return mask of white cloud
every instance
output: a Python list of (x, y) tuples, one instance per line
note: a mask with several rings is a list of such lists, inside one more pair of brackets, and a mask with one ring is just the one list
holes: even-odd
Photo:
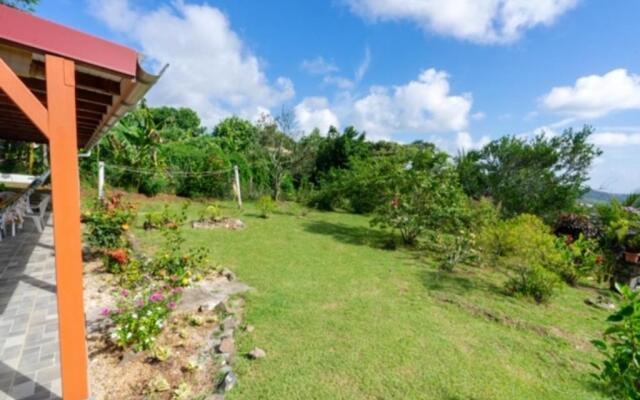
[(456, 140), (456, 145), (458, 150), (467, 151), (481, 148), (490, 142), (492, 140), (487, 136), (483, 136), (479, 141), (474, 141), (472, 136), (467, 132), (458, 132)]
[(376, 86), (372, 87), (367, 95), (353, 101), (350, 118), (347, 118), (356, 126), (366, 131), (371, 138), (389, 138), (392, 133), (433, 133), (456, 132), (467, 129), (472, 101), (470, 94), (451, 95), (447, 72), (428, 69), (421, 73), (418, 78), (402, 86), (388, 87)]
[(365, 51), (365, 55), (355, 72), (355, 80), (356, 82), (360, 82), (363, 78), (368, 70), (371, 62), (371, 55), (370, 48), (366, 47)]
[(219, 10), (213, 6), (188, 4), (182, 1), (173, 2), (171, 6), (162, 6), (150, 11), (141, 12), (133, 7), (133, 3), (126, 0), (115, 0), (107, 1), (91, 0), (90, 4), (93, 14), (107, 24), (110, 28), (127, 36), (139, 45), (145, 55), (157, 66), (163, 63), (169, 63), (170, 67), (164, 76), (150, 93), (149, 100), (152, 104), (159, 104), (191, 107), (201, 115), (205, 124), (212, 125), (230, 114), (237, 114), (249, 118), (254, 116), (261, 110), (276, 107), (294, 96), (293, 82), (283, 76), (270, 83), (257, 57), (245, 45), (231, 27), (228, 18)]
[(595, 118), (603, 116), (615, 111), (635, 109), (640, 109), (640, 76), (628, 73), (626, 69), (615, 69), (603, 75), (592, 75), (579, 78), (573, 86), (555, 87), (541, 99), (542, 106), (548, 110), (575, 117), (586, 118)]
[(539, 25), (550, 25), (560, 16), (575, 6), (579, 0), (434, 0), (345, 0), (353, 12), (372, 21), (383, 20), (406, 20), (414, 22), (426, 31), (480, 43), (500, 43), (511, 42), (518, 39), (524, 31)]
[(473, 114), (472, 113), (471, 117), (473, 120), (480, 121), (485, 119), (486, 118), (486, 114), (483, 112), (477, 112)]
[(338, 128), (340, 125), (338, 118), (334, 112), (330, 109), (328, 99), (321, 97), (308, 97), (294, 107), (294, 113), (298, 127), (305, 133), (310, 133), (313, 129), (318, 128), (322, 134), (326, 133), (331, 126)]
[(599, 146), (608, 147), (637, 146), (640, 146), (640, 133), (632, 133), (610, 132), (603, 132), (601, 133), (595, 133), (590, 137), (591, 142)]
[(323, 80), (323, 83), (327, 84), (334, 85), (340, 89), (346, 90), (348, 89), (352, 89), (354, 86), (354, 82), (346, 78), (338, 76), (325, 76)]
[(326, 61), (323, 57), (319, 56), (315, 58), (310, 60), (303, 60), (301, 67), (309, 73), (317, 75), (321, 75), (333, 73), (339, 71), (339, 68), (334, 64)]

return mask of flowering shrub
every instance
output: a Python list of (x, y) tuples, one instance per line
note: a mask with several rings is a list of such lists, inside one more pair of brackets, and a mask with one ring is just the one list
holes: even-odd
[(157, 289), (149, 288), (134, 296), (124, 289), (117, 303), (117, 310), (104, 309), (102, 314), (109, 317), (115, 325), (111, 336), (114, 343), (123, 348), (131, 347), (134, 351), (147, 350), (153, 347), (156, 336), (160, 333), (169, 314), (176, 306), (182, 291), (169, 288)]
[(129, 255), (127, 249), (119, 248), (120, 249), (105, 250), (104, 255), (104, 264), (107, 269), (110, 273), (119, 273), (123, 271), (129, 262)]
[(86, 239), (90, 246), (96, 250), (101, 251), (130, 247), (126, 238), (126, 233), (134, 221), (135, 215), (133, 206), (123, 203), (119, 194), (111, 197), (104, 201), (95, 203), (89, 212), (83, 213), (83, 221), (86, 226)]
[(443, 256), (438, 266), (441, 270), (450, 272), (457, 266), (464, 263), (473, 261), (478, 257), (474, 248), (475, 244), (475, 234), (462, 230), (456, 235), (444, 235), (438, 238), (443, 245)]
[(162, 232), (165, 240), (165, 244), (149, 267), (150, 272), (154, 276), (164, 280), (174, 287), (184, 287), (189, 285), (195, 281), (201, 280), (210, 267), (208, 259), (208, 253), (205, 248), (189, 249), (185, 249), (183, 245), (185, 240), (182, 235), (179, 225), (170, 225), (164, 228)]

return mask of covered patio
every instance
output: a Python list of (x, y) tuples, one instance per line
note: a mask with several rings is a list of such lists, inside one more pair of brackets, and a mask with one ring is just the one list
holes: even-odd
[(138, 54), (133, 50), (42, 19), (29, 14), (0, 5), (0, 139), (48, 144), (53, 218), (42, 234), (25, 223), (23, 229), (0, 243), (0, 344), (2, 359), (0, 363), (0, 398), (54, 398), (60, 395), (65, 399), (87, 399), (91, 393), (88, 386), (81, 249), (80, 192), (78, 163), (79, 149), (89, 151), (112, 126), (145, 95), (159, 77), (147, 73), (140, 67)]

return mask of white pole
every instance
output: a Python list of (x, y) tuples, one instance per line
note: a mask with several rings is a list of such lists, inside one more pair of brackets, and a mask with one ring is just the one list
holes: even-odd
[(238, 204), (239, 208), (242, 208), (242, 200), (240, 184), (239, 170), (237, 165), (234, 165), (233, 170), (234, 168), (235, 184), (236, 192)]
[(98, 165), (98, 198), (101, 200), (105, 199), (104, 198), (104, 175), (105, 163), (99, 160)]

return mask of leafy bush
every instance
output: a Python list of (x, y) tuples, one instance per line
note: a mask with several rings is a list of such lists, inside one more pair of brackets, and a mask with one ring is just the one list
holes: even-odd
[(575, 268), (563, 250), (558, 247), (557, 238), (551, 233), (551, 229), (539, 218), (532, 215), (524, 214), (488, 227), (481, 233), (479, 242), (483, 253), (489, 256), (492, 263), (499, 262), (516, 271), (517, 277), (509, 280), (506, 285), (509, 292), (532, 296), (539, 302), (547, 301), (557, 287), (558, 276), (570, 283), (576, 279)]
[(171, 211), (169, 205), (165, 205), (161, 212), (152, 212), (147, 214), (144, 221), (143, 226), (145, 230), (156, 229), (160, 229), (170, 227), (176, 227), (184, 224), (187, 218), (187, 211), (190, 205), (190, 202), (185, 202), (180, 211), (176, 213)]
[(604, 332), (602, 340), (592, 340), (594, 345), (605, 358), (601, 365), (593, 364), (599, 369), (599, 374), (593, 375), (600, 380), (607, 392), (612, 398), (630, 400), (640, 399), (640, 307), (639, 293), (633, 291), (627, 286), (616, 286), (619, 293), (617, 301), (618, 309), (606, 320), (611, 324)]
[(170, 186), (169, 180), (164, 176), (160, 174), (156, 174), (142, 180), (138, 189), (140, 193), (144, 194), (150, 197), (156, 196), (157, 194), (168, 191)]
[(546, 302), (551, 298), (558, 287), (560, 286), (561, 282), (557, 275), (540, 266), (535, 265), (531, 266), (526, 266), (518, 267), (516, 272), (517, 274), (506, 282), (506, 287), (507, 291), (515, 295), (521, 295), (531, 297), (538, 303), (542, 303)]
[(257, 206), (260, 212), (260, 216), (263, 218), (267, 218), (276, 210), (277, 206), (274, 200), (269, 196), (261, 196), (257, 202)]
[(123, 203), (120, 195), (116, 195), (111, 197), (104, 201), (95, 203), (90, 210), (83, 215), (83, 221), (86, 226), (86, 233), (85, 237), (90, 246), (94, 249), (100, 251), (130, 247), (126, 237), (126, 233), (134, 222), (135, 216), (134, 210), (131, 205)]
[(203, 209), (200, 216), (200, 219), (204, 221), (204, 220), (209, 221), (217, 221), (221, 219), (222, 217), (222, 212), (220, 208), (217, 204), (213, 203)]
[(135, 296), (130, 295), (128, 291), (123, 291), (117, 303), (117, 310), (103, 309), (103, 315), (110, 317), (114, 324), (114, 328), (111, 336), (114, 343), (123, 348), (131, 347), (134, 351), (147, 350), (154, 346), (156, 336), (160, 333), (169, 314), (175, 308), (181, 294), (180, 290), (148, 288)]
[(598, 242), (592, 239), (586, 239), (582, 234), (576, 239), (570, 236), (556, 240), (558, 248), (563, 251), (569, 263), (573, 265), (574, 274), (573, 279), (565, 280), (568, 283), (573, 284), (577, 283), (578, 278), (592, 275), (601, 279), (605, 274), (605, 259), (600, 250)]

